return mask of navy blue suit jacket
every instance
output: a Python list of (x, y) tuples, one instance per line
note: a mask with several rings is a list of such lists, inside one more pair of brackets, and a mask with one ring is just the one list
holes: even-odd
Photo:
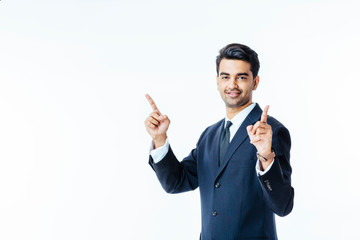
[(150, 164), (154, 170), (164, 190), (169, 193), (178, 193), (193, 190), (199, 187), (201, 200), (201, 216), (202, 220), (201, 239), (208, 240), (257, 239), (277, 239), (274, 215), (284, 216), (290, 213), (293, 206), (294, 190), (291, 184), (291, 174), (292, 170), (289, 162), (291, 142), (288, 130), (275, 118), (268, 116), (267, 121), (272, 128), (273, 134), (272, 147), (276, 155), (273, 165), (267, 173), (261, 176), (257, 176), (255, 166), (257, 161), (256, 148), (251, 144), (245, 127), (254, 124), (261, 119), (262, 110), (257, 104), (246, 118), (236, 133), (229, 146), (221, 166), (218, 166), (219, 156), (219, 144), (221, 131), (224, 127), (224, 119), (207, 128), (200, 137), (196, 146), (186, 158), (179, 162), (170, 147), (166, 156), (159, 162), (155, 164), (150, 156)]

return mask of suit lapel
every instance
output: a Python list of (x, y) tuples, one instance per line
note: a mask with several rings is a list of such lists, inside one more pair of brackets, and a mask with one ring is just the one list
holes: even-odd
[[(258, 104), (257, 103), (255, 107), (254, 108), (245, 119), (237, 131), (230, 144), (224, 156), (224, 161), (223, 161), (221, 166), (219, 167), (216, 175), (216, 179), (226, 166), (232, 156), (235, 152), (245, 140), (248, 136), (246, 128), (248, 125), (252, 125), (257, 122), (260, 118), (262, 113), (262, 111)], [(224, 127), (224, 123), (222, 123), (221, 127)], [(220, 134), (218, 137), (220, 138)], [(218, 152), (219, 154), (219, 149)]]

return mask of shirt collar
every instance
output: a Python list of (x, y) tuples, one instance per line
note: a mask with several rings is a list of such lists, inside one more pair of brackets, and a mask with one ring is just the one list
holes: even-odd
[[(256, 105), (256, 103), (252, 103), (247, 107), (234, 116), (230, 121), (231, 121), (233, 125), (230, 127), (234, 127), (236, 128), (240, 127), (240, 126), (245, 119), (248, 115), (253, 109)], [(227, 116), (225, 116), (225, 123), (229, 120)], [(224, 124), (224, 128), (226, 125), (227, 124)]]

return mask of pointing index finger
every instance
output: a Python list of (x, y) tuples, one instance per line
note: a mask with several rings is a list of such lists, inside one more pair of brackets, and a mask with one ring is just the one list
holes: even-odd
[(151, 95), (145, 94), (145, 96), (150, 104), (154, 112), (155, 111), (156, 111), (160, 113), (160, 112), (157, 107), (155, 103), (151, 97), (149, 96)]
[(266, 123), (267, 121), (267, 114), (269, 109), (269, 105), (267, 105), (264, 109), (262, 114), (261, 117), (261, 122), (262, 122)]

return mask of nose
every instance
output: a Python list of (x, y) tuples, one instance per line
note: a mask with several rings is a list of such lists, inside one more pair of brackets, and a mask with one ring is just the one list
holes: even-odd
[(229, 84), (229, 86), (231, 89), (238, 88), (238, 82), (236, 78), (231, 78)]

